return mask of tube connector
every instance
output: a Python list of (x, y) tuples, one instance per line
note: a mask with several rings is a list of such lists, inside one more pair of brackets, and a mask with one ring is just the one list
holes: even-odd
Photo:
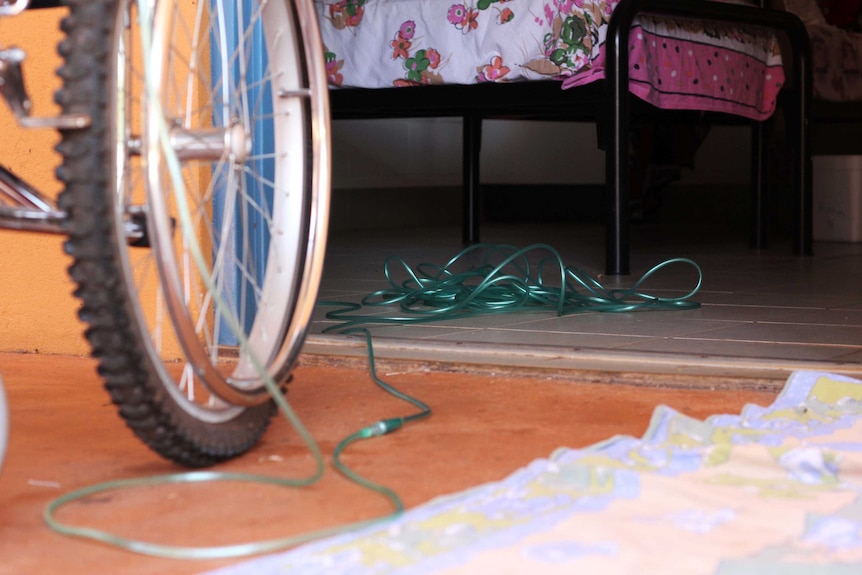
[(390, 419), (382, 420), (378, 421), (362, 430), (362, 437), (365, 438), (378, 437), (387, 434), (400, 428), (404, 422), (403, 418), (392, 418)]

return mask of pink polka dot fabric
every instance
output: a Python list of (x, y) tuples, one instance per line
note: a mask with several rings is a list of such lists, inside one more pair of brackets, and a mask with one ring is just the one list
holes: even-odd
[(784, 80), (783, 67), (769, 67), (749, 55), (694, 42), (658, 37), (642, 32), (646, 41), (633, 47), (630, 52), (631, 63), (630, 90), (639, 97), (661, 108), (725, 111), (756, 119), (767, 117), (773, 112), (777, 95)]
[[(629, 38), (629, 86), (631, 93), (655, 106), (665, 109), (683, 109), (726, 112), (757, 120), (768, 118), (775, 111), (776, 99), (785, 79), (776, 40), (757, 28), (752, 31), (729, 25), (712, 25), (701, 22), (647, 16), (637, 19)], [(604, 77), (605, 52), (603, 42), (598, 55), (588, 68), (564, 81), (564, 88), (572, 88)]]

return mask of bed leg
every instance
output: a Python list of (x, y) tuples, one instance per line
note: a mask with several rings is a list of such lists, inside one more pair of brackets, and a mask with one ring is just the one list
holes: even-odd
[(622, 125), (628, 114), (628, 35), (635, 15), (642, 11), (658, 14), (731, 22), (739, 21), (741, 11), (746, 22), (786, 32), (793, 51), (792, 91), (788, 103), (788, 140), (792, 146), (793, 187), (798, 195), (794, 204), (794, 253), (809, 256), (812, 252), (812, 180), (809, 124), (812, 90), (811, 46), (805, 27), (799, 18), (790, 13), (733, 6), (719, 2), (702, 2), (690, 3), (677, 0), (621, 0), (614, 10), (606, 34), (606, 77), (610, 109), (608, 135), (607, 158), (608, 218), (606, 267), (608, 274), (628, 274), (628, 247), (627, 176), (623, 160), (627, 158), (627, 136)]
[[(628, 54), (627, 50), (629, 30), (634, 13), (618, 18), (612, 18), (608, 28), (606, 45), (606, 80), (608, 89), (606, 143), (606, 271), (607, 275), (629, 275), (629, 127)], [(631, 3), (618, 5), (617, 10), (631, 8)]]
[(479, 231), (481, 200), (480, 195), (480, 163), (482, 120), (481, 116), (467, 113), (463, 118), (463, 142), (462, 146), (463, 156), (463, 209), (462, 234), (464, 244), (474, 244), (479, 242)]
[(754, 249), (766, 249), (768, 245), (768, 208), (766, 198), (768, 190), (768, 142), (766, 136), (766, 122), (754, 122), (751, 127), (751, 162), (750, 247)]
[(807, 35), (799, 31), (798, 34), (787, 33), (794, 51), (793, 79), (795, 84), (789, 95), (788, 134), (791, 145), (791, 158), (795, 165), (793, 181), (793, 188), (798, 194), (794, 206), (794, 221), (796, 228), (794, 236), (793, 250), (796, 255), (808, 256), (813, 254), (813, 180), (810, 139), (810, 124), (813, 83), (810, 45)]
[[(620, 111), (622, 106), (617, 105), (612, 115), (616, 116), (609, 125), (610, 140), (606, 150), (606, 218), (606, 275), (630, 275), (630, 252), (629, 228), (630, 222), (629, 205), (629, 122), (627, 107), (625, 112)], [(626, 79), (624, 86), (628, 84)]]

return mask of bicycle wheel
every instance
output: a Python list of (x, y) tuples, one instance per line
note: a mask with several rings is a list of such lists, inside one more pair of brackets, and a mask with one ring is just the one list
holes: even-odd
[(154, 4), (151, 51), (144, 57), (136, 0), (69, 0), (71, 11), (62, 26), (68, 37), (59, 48), (66, 61), (59, 72), (65, 83), (57, 98), (65, 112), (88, 113), (94, 121), (87, 130), (65, 131), (59, 148), (64, 160), (57, 174), (66, 187), (59, 204), (68, 213), (70, 270), (83, 303), (80, 317), (90, 325), (86, 332), (112, 397), (130, 428), (157, 453), (185, 465), (203, 466), (234, 456), (255, 444), (267, 426), (273, 409), (263, 378), (285, 382), (305, 336), (322, 269), (328, 213), (328, 114), (325, 70), (311, 0), (185, 2), (166, 0)]

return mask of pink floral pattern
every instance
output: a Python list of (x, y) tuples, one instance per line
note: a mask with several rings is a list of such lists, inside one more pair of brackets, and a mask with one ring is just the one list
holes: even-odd
[(501, 56), (498, 55), (493, 57), (490, 63), (484, 66), (478, 68), (477, 80), (480, 82), (497, 82), (502, 80), (511, 70), (503, 64), (503, 60)]
[(391, 45), (394, 49), (392, 57), (393, 60), (402, 60), (405, 76), (394, 81), (392, 85), (403, 86), (442, 83), (440, 76), (434, 72), (439, 67), (441, 60), (439, 52), (433, 48), (416, 50), (411, 56), (410, 50), (412, 46), (411, 39), (415, 37), (416, 25), (412, 19), (402, 23)]
[(327, 72), (328, 82), (330, 85), (340, 87), (343, 83), (343, 75), (339, 72), (343, 66), (344, 62), (343, 60), (338, 60), (336, 53), (329, 51), (324, 45), (324, 58)]
[(448, 21), (458, 30), (467, 33), (478, 28), (478, 23), (477, 19), (479, 12), (475, 9), (462, 4), (451, 6), (448, 12)]
[[(478, 29), (479, 25), (478, 18), (481, 11), (489, 10), (493, 4), (501, 4), (511, 2), (513, 0), (479, 0), (475, 3), (475, 7), (471, 4), (454, 4), (449, 7), (447, 15), (448, 22), (453, 25), (456, 29), (465, 33)], [(495, 19), (496, 24), (501, 25), (511, 21), (514, 19), (515, 14), (512, 8), (495, 8), (497, 15)]]
[(364, 15), (364, 5), (367, 0), (339, 0), (341, 1), (329, 5), (329, 18), (333, 25), (337, 29), (344, 29), (350, 27), (355, 27), (360, 24)]

